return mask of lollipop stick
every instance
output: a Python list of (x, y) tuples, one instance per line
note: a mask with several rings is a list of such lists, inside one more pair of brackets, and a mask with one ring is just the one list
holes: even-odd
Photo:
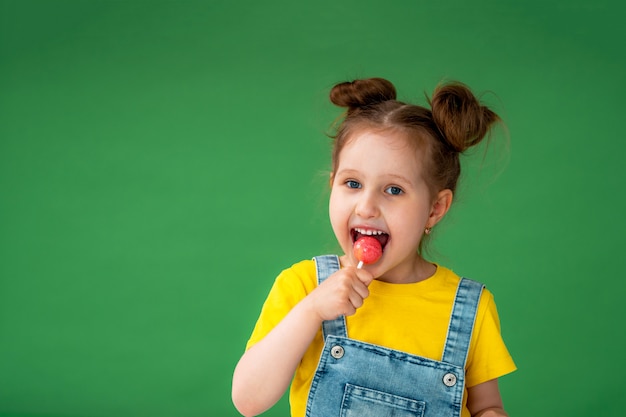
[(357, 264), (357, 269), (361, 269), (363, 267), (364, 263), (363, 261), (359, 261), (358, 266)]

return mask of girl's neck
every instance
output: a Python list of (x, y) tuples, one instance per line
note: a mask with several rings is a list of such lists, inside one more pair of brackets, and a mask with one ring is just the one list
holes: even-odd
[(399, 265), (395, 268), (386, 272), (376, 279), (383, 282), (398, 284), (407, 284), (421, 282), (431, 277), (436, 273), (437, 267), (436, 265), (424, 259), (420, 256), (416, 256), (412, 264), (404, 265)]

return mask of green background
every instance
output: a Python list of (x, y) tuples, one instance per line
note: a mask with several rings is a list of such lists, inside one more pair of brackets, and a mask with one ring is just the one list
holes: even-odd
[[(326, 97), (335, 82), (377, 75), (394, 81), (402, 99), (420, 103), (442, 79), (461, 79), (484, 97), (505, 118), (511, 143), (507, 150), (505, 132), (499, 131), (485, 160), (481, 150), (468, 162), (456, 206), (435, 233), (431, 258), (486, 284), (496, 295), (505, 338), (520, 370), (500, 381), (508, 412), (520, 416), (621, 416), (626, 347), (623, 255), (625, 230), (623, 100), (626, 91), (624, 9), (619, 1), (327, 1), (176, 1), (0, 0), (0, 415), (25, 417), (236, 416), (230, 397), (231, 374), (277, 272), (295, 262), (337, 249), (327, 218), (328, 128), (339, 112)], [(286, 416), (288, 405), (284, 398), (267, 416)]]

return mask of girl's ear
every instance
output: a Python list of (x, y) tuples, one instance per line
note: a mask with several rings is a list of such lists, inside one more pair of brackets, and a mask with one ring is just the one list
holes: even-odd
[(427, 224), (427, 227), (432, 227), (436, 225), (445, 215), (448, 211), (451, 205), (453, 198), (453, 192), (449, 189), (444, 189), (438, 193), (433, 203)]

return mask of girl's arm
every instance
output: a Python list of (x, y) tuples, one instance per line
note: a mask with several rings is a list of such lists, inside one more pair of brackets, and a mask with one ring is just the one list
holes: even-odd
[(304, 299), (290, 311), (280, 323), (264, 338), (245, 352), (234, 370), (232, 389), (232, 399), (235, 406), (243, 416), (255, 416), (267, 410), (279, 400), (289, 385), (297, 366), (320, 326), (321, 322), (311, 308), (311, 304)]
[(508, 417), (508, 414), (503, 410), (503, 405), (498, 386), (498, 379), (494, 379), (469, 388), (468, 389), (468, 395), (467, 406), (472, 416), (473, 417), (496, 417), (501, 416)]
[(297, 367), (324, 320), (331, 320), (341, 315), (353, 315), (369, 294), (367, 287), (373, 278), (367, 271), (348, 267), (340, 270), (326, 280), (299, 303), (283, 318), (281, 322), (260, 341), (245, 352), (236, 367), (233, 375), (232, 394), (233, 403), (240, 413), (246, 416), (255, 416), (272, 407), (281, 397), (289, 385)]

